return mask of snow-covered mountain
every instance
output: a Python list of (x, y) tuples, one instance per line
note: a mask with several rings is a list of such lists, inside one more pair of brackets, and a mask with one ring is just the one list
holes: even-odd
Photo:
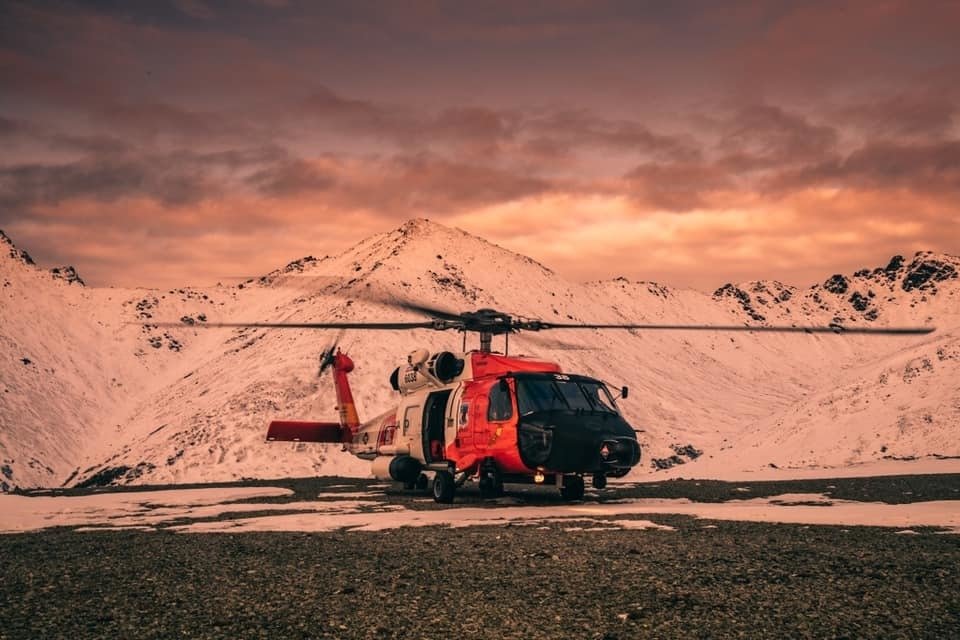
[[(264, 443), (265, 426), (271, 418), (334, 418), (334, 398), (329, 378), (317, 379), (317, 354), (332, 337), (328, 331), (200, 329), (205, 322), (424, 319), (377, 302), (393, 297), (457, 311), (488, 307), (549, 321), (760, 324), (936, 325), (937, 333), (897, 337), (693, 332), (559, 331), (511, 338), (510, 351), (544, 355), (570, 370), (631, 386), (631, 396), (620, 405), (633, 425), (643, 429), (644, 459), (638, 475), (682, 462), (706, 475), (732, 469), (848, 464), (891, 456), (960, 455), (960, 258), (928, 252), (802, 289), (771, 281), (724, 285), (712, 294), (623, 279), (582, 284), (569, 282), (537, 262), (460, 231), (424, 220), (411, 220), (396, 230), (369, 238), (338, 256), (303, 258), (258, 279), (230, 286), (167, 290), (91, 288), (70, 268), (42, 270), (2, 235), (0, 249), (0, 484), (4, 488), (85, 483), (163, 483), (324, 474), (366, 475), (369, 466), (332, 446)], [(458, 350), (460, 334), (425, 331), (347, 333), (340, 344), (358, 364), (351, 380), (362, 417), (381, 412), (394, 400), (386, 376), (415, 347)], [(180, 322), (174, 329), (142, 325), (151, 322)]]

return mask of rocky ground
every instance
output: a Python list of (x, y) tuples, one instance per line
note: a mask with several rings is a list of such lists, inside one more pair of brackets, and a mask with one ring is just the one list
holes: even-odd
[[(515, 638), (758, 637), (955, 638), (960, 626), (960, 538), (925, 528), (904, 536), (891, 529), (724, 522), (665, 515), (648, 518), (676, 530), (571, 530), (570, 522), (457, 528), (403, 528), (377, 532), (202, 534), (124, 531), (78, 532), (62, 529), (0, 537), (0, 638), (381, 638)], [(835, 498), (893, 502), (957, 499), (960, 477), (946, 475), (758, 483), (674, 481), (623, 487), (586, 500), (605, 501), (631, 497), (685, 497), (706, 502), (742, 498), (745, 486), (753, 497), (788, 493), (825, 492)], [(313, 499), (337, 479), (261, 482), (293, 488), (295, 495), (265, 501)], [(440, 507), (394, 491), (386, 499), (413, 509), (457, 508), (464, 503), (480, 506), (479, 495), (465, 490), (453, 507)], [(516, 491), (519, 503), (538, 504), (557, 501), (551, 490)], [(509, 510), (510, 506), (488, 504), (489, 508)]]

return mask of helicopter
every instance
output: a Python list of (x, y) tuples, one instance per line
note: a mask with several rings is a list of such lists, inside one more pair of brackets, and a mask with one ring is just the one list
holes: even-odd
[[(508, 355), (510, 334), (551, 330), (645, 330), (857, 334), (923, 334), (933, 332), (933, 327), (901, 328), (847, 327), (838, 324), (807, 326), (556, 323), (513, 315), (488, 308), (458, 313), (403, 301), (391, 301), (390, 306), (428, 316), (421, 322), (292, 322), (210, 323), (206, 327), (362, 331), (428, 329), (463, 333), (463, 348), (460, 352), (414, 349), (388, 378), (398, 396), (397, 405), (361, 423), (348, 379), (355, 362), (333, 342), (320, 354), (320, 375), (331, 369), (337, 399), (338, 421), (272, 420), (267, 427), (266, 441), (341, 443), (343, 450), (371, 462), (372, 474), (377, 479), (402, 483), (407, 490), (429, 491), (437, 503), (452, 503), (457, 490), (468, 481), (476, 481), (483, 499), (502, 496), (505, 483), (555, 484), (564, 500), (583, 499), (587, 476), (596, 490), (606, 488), (608, 478), (622, 478), (641, 461), (641, 449), (636, 430), (623, 418), (616, 401), (629, 398), (627, 385), (612, 392), (605, 381), (562, 370), (557, 363), (532, 357)], [(467, 334), (479, 334), (479, 349), (467, 350)], [(492, 351), (493, 337), (504, 337), (504, 352)]]

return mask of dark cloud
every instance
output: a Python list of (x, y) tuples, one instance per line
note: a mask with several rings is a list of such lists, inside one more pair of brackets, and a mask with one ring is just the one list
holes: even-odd
[(45, 147), (49, 149), (71, 151), (93, 154), (116, 154), (127, 150), (131, 147), (122, 140), (116, 137), (99, 134), (79, 134), (67, 133), (36, 123), (25, 120), (8, 118), (0, 116), (0, 139), (10, 144)]
[(838, 176), (847, 185), (865, 188), (903, 188), (915, 190), (920, 194), (937, 193), (960, 195), (960, 141), (952, 140), (935, 143), (910, 145), (906, 144), (884, 143), (869, 144), (849, 155), (839, 168)]
[(153, 159), (84, 160), (60, 165), (22, 165), (0, 169), (0, 208), (6, 212), (20, 212), (34, 205), (56, 204), (75, 198), (87, 198), (108, 202), (124, 197), (147, 196), (167, 205), (174, 206), (196, 201), (217, 194), (210, 178), (173, 160), (162, 164)]
[(646, 163), (635, 168), (625, 175), (630, 195), (645, 208), (661, 209), (680, 212), (701, 208), (707, 208), (712, 205), (711, 198), (719, 192), (733, 189), (735, 185), (733, 177), (726, 171), (718, 167), (705, 163), (672, 163), (668, 164)]
[(835, 128), (829, 126), (812, 124), (809, 119), (800, 114), (789, 112), (779, 106), (764, 104), (743, 107), (723, 125), (722, 136), (717, 145), (718, 150), (722, 157), (720, 163), (733, 171), (749, 171), (759, 169), (775, 169), (787, 165), (796, 165), (820, 160), (834, 153), (839, 137)]
[(0, 115), (0, 139), (10, 142), (33, 139), (40, 137), (41, 133), (39, 127), (27, 121), (19, 119), (9, 118)]
[[(447, 216), (474, 209), (501, 204), (551, 192), (560, 187), (555, 183), (535, 175), (502, 169), (488, 165), (454, 161), (428, 153), (398, 155), (381, 159), (324, 159), (323, 185), (334, 174), (336, 186), (323, 193), (324, 202), (336, 211), (367, 210), (390, 216), (408, 217), (420, 215)], [(293, 183), (291, 195), (299, 194), (302, 185)], [(308, 174), (312, 178), (314, 169), (309, 169)]]
[(484, 156), (503, 155), (559, 157), (584, 150), (611, 149), (659, 158), (689, 161), (699, 159), (700, 153), (696, 140), (689, 135), (681, 136), (659, 134), (638, 122), (623, 119), (610, 120), (585, 109), (569, 110), (543, 109), (497, 109), (475, 106), (452, 106), (433, 112), (366, 100), (349, 99), (327, 88), (312, 94), (300, 104), (298, 111), (314, 126), (334, 130), (343, 130), (377, 139), (384, 139), (403, 146), (426, 147), (449, 146), (458, 152)]
[(243, 118), (220, 111), (203, 111), (185, 108), (162, 102), (141, 102), (137, 103), (112, 103), (101, 106), (92, 115), (95, 121), (139, 139), (153, 140), (167, 138), (177, 142), (190, 141), (202, 144), (219, 141), (249, 140), (253, 138), (261, 138), (260, 128), (250, 124)]
[(302, 101), (295, 113), (303, 117), (313, 126), (330, 130), (347, 131), (374, 139), (383, 140), (406, 147), (411, 145), (419, 147), (442, 145), (465, 146), (489, 152), (498, 150), (503, 143), (515, 137), (521, 116), (515, 112), (468, 106), (453, 106), (434, 112), (424, 109), (419, 110), (383, 102), (347, 98), (327, 88), (320, 88)]
[(345, 127), (353, 131), (359, 131), (369, 135), (408, 136), (417, 125), (414, 116), (399, 107), (378, 104), (372, 101), (345, 98), (327, 87), (319, 87), (311, 92), (301, 103), (298, 110), (300, 115), (320, 126), (340, 128)]
[(958, 108), (958, 99), (943, 92), (920, 91), (913, 93), (903, 93), (845, 106), (837, 110), (836, 117), (842, 122), (865, 130), (872, 136), (885, 139), (910, 138), (934, 138), (948, 136), (957, 122)]
[(311, 192), (326, 191), (332, 188), (336, 183), (336, 178), (333, 173), (302, 159), (289, 159), (254, 172), (246, 179), (247, 183), (265, 195), (273, 197), (289, 197)]
[(627, 120), (612, 120), (603, 118), (585, 110), (568, 110), (551, 112), (526, 120), (522, 126), (540, 144), (551, 141), (556, 145), (566, 148), (586, 148), (616, 149), (670, 160), (693, 161), (700, 159), (700, 152), (697, 142), (690, 136), (674, 136), (655, 133), (641, 123)]
[(54, 205), (74, 199), (87, 199), (108, 203), (123, 198), (148, 198), (166, 206), (174, 207), (220, 197), (226, 193), (236, 173), (287, 157), (285, 153), (273, 148), (256, 148), (204, 153), (181, 150), (162, 154), (114, 155), (93, 156), (70, 162), (54, 164), (20, 164), (0, 168), (0, 215), (22, 215), (35, 205)]
[(174, 6), (179, 10), (189, 17), (201, 20), (211, 20), (217, 17), (216, 12), (206, 3), (201, 0), (174, 0)]
[(918, 199), (932, 197), (956, 198), (960, 193), (960, 141), (948, 140), (942, 142), (923, 144), (878, 142), (869, 144), (857, 149), (845, 157), (837, 156), (796, 169), (785, 170), (763, 182), (760, 186), (765, 191), (782, 195), (800, 189), (823, 187), (871, 190), (906, 190), (914, 193)]
[[(922, 86), (952, 66), (955, 73), (960, 54), (955, 26), (960, 20), (960, 5), (954, 2), (934, 2), (851, 0), (847, 2), (802, 2), (779, 4), (780, 10), (755, 25), (736, 46), (719, 53), (718, 66), (741, 91), (754, 96), (775, 96), (799, 102), (823, 100), (828, 95), (854, 95), (910, 86)], [(944, 75), (936, 82), (949, 84)]]
[(383, 203), (388, 209), (393, 204), (400, 204), (406, 211), (455, 212), (465, 208), (489, 206), (544, 193), (551, 189), (551, 183), (545, 179), (486, 166), (462, 163), (424, 155), (396, 158), (387, 165), (391, 172), (383, 181), (384, 186), (392, 187), (391, 199)]
[(45, 139), (53, 149), (65, 150), (97, 155), (120, 154), (131, 150), (131, 146), (125, 141), (117, 137), (99, 134), (88, 135), (64, 133), (52, 133)]

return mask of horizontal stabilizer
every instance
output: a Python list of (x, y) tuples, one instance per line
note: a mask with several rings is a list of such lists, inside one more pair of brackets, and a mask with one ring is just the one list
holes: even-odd
[(296, 421), (273, 421), (269, 424), (266, 441), (290, 441), (338, 443), (342, 442), (343, 432), (339, 423), (331, 422)]

